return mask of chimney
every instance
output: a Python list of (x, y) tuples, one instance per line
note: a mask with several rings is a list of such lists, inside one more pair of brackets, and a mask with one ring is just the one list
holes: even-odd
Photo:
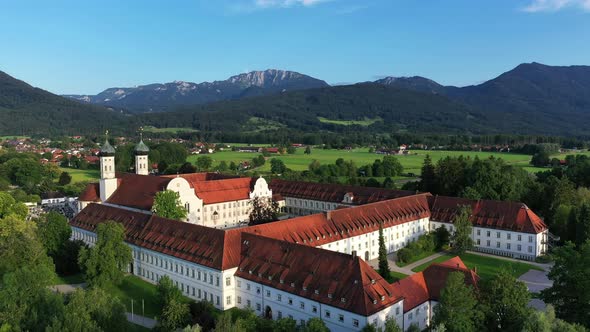
[(353, 259), (357, 257), (357, 251), (355, 250), (354, 249), (351, 253)]

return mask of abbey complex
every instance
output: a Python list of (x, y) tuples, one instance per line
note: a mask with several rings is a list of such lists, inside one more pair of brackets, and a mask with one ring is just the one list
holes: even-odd
[[(459, 257), (430, 266), (426, 270), (393, 283), (387, 282), (366, 262), (378, 258), (379, 227), (382, 227), (387, 251), (392, 254), (422, 235), (441, 227), (454, 231), (453, 221), (461, 206), (470, 206), (474, 249), (481, 252), (531, 261), (547, 251), (548, 229), (537, 215), (522, 203), (467, 199), (396, 190), (288, 181), (276, 179), (268, 183), (264, 178), (243, 178), (212, 173), (200, 173), (158, 176), (148, 174), (148, 147), (141, 141), (135, 148), (135, 174), (119, 174), (115, 172), (115, 150), (107, 141), (102, 147), (100, 155), (101, 180), (89, 185), (79, 198), (77, 215), (70, 221), (74, 237), (92, 245), (96, 240), (95, 228), (102, 222), (113, 220), (124, 225), (127, 244), (132, 248), (133, 260), (127, 271), (155, 284), (162, 276), (169, 276), (188, 298), (210, 301), (218, 309), (224, 310), (234, 307), (251, 308), (259, 315), (274, 319), (290, 317), (301, 323), (313, 317), (320, 317), (332, 331), (358, 331), (368, 324), (382, 327), (386, 319), (393, 318), (405, 330), (413, 324), (424, 330), (430, 324), (436, 304), (449, 273), (459, 271), (465, 274), (465, 282), (476, 287), (479, 279), (476, 271), (468, 269)], [(187, 213), (187, 220), (179, 221), (158, 217), (151, 212), (156, 193), (166, 190), (176, 191)], [(248, 227), (251, 202), (254, 198), (276, 202), (286, 217), (279, 221)]]

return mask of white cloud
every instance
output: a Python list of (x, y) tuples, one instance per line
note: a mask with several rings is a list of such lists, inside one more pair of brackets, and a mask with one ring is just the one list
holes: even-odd
[(533, 13), (540, 12), (552, 12), (561, 10), (567, 8), (575, 8), (590, 12), (590, 0), (532, 0), (532, 2), (527, 6), (523, 8), (524, 11)]
[(259, 8), (269, 8), (280, 7), (284, 8), (288, 7), (299, 6), (310, 7), (320, 3), (328, 1), (329, 0), (255, 0), (254, 5)]

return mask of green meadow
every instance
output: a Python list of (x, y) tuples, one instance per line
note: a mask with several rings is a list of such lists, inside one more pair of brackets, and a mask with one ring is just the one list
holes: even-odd
[[(449, 156), (463, 156), (471, 158), (477, 157), (481, 159), (492, 157), (497, 158), (501, 158), (509, 164), (521, 167), (530, 172), (536, 172), (546, 170), (543, 168), (532, 167), (529, 163), (531, 159), (530, 155), (502, 152), (447, 151), (437, 150), (413, 150), (407, 155), (394, 156), (401, 162), (404, 167), (404, 172), (419, 175), (424, 158), (429, 154), (435, 164), (440, 159)], [(311, 155), (304, 154), (304, 148), (298, 148), (295, 154), (271, 155), (271, 158), (277, 158), (283, 160), (287, 167), (293, 170), (298, 171), (307, 170), (309, 165), (313, 160), (317, 160), (323, 164), (327, 164), (334, 163), (338, 158), (342, 158), (346, 160), (352, 160), (359, 166), (372, 163), (374, 160), (383, 158), (383, 155), (369, 153), (369, 148), (361, 148), (349, 150), (319, 149), (312, 149)], [(216, 165), (222, 161), (230, 162), (233, 161), (237, 163), (250, 160), (258, 155), (257, 153), (252, 153), (232, 151), (222, 151), (209, 155)], [(268, 162), (258, 171), (265, 172), (270, 170), (270, 166)], [(192, 155), (187, 159), (191, 162), (195, 162), (199, 155)], [(557, 158), (565, 158), (565, 155), (556, 155)]]

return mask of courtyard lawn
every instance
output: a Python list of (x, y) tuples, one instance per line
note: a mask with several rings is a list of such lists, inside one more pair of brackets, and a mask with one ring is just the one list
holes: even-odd
[(53, 284), (55, 285), (68, 284), (77, 284), (84, 283), (85, 281), (82, 274), (75, 274), (77, 275), (65, 276), (57, 276), (57, 277)]
[(418, 261), (422, 259), (426, 258), (438, 252), (434, 251), (424, 251), (426, 252), (422, 252), (421, 254), (414, 257), (409, 261), (405, 263), (404, 263), (397, 261), (396, 260), (396, 265), (399, 267), (403, 267)]
[[(531, 269), (542, 271), (542, 268), (523, 262), (517, 262), (493, 257), (483, 256), (470, 253), (466, 253), (460, 256), (460, 257), (469, 269), (477, 268), (478, 275), (484, 280), (489, 279), (496, 275), (501, 268), (507, 268), (516, 279)], [(446, 254), (431, 261), (414, 268), (412, 271), (417, 272), (421, 272), (433, 263), (441, 263), (455, 256), (452, 254)]]
[(407, 277), (408, 277), (408, 275), (398, 272), (394, 271), (390, 271), (390, 279), (387, 281), (391, 283), (398, 281)]
[(72, 178), (72, 183), (85, 182), (91, 182), (100, 179), (100, 174), (99, 170), (95, 169), (88, 169), (84, 170), (72, 168), (64, 168), (60, 167), (61, 172), (68, 172)]
[[(105, 289), (112, 295), (118, 297), (126, 307), (127, 312), (131, 312), (131, 300), (133, 300), (133, 310), (135, 314), (142, 315), (150, 318), (154, 318), (161, 313), (161, 307), (158, 303), (158, 299), (156, 285), (151, 284), (135, 276), (126, 276), (120, 286), (110, 286)], [(145, 310), (145, 315), (142, 312), (142, 299), (144, 300)]]

